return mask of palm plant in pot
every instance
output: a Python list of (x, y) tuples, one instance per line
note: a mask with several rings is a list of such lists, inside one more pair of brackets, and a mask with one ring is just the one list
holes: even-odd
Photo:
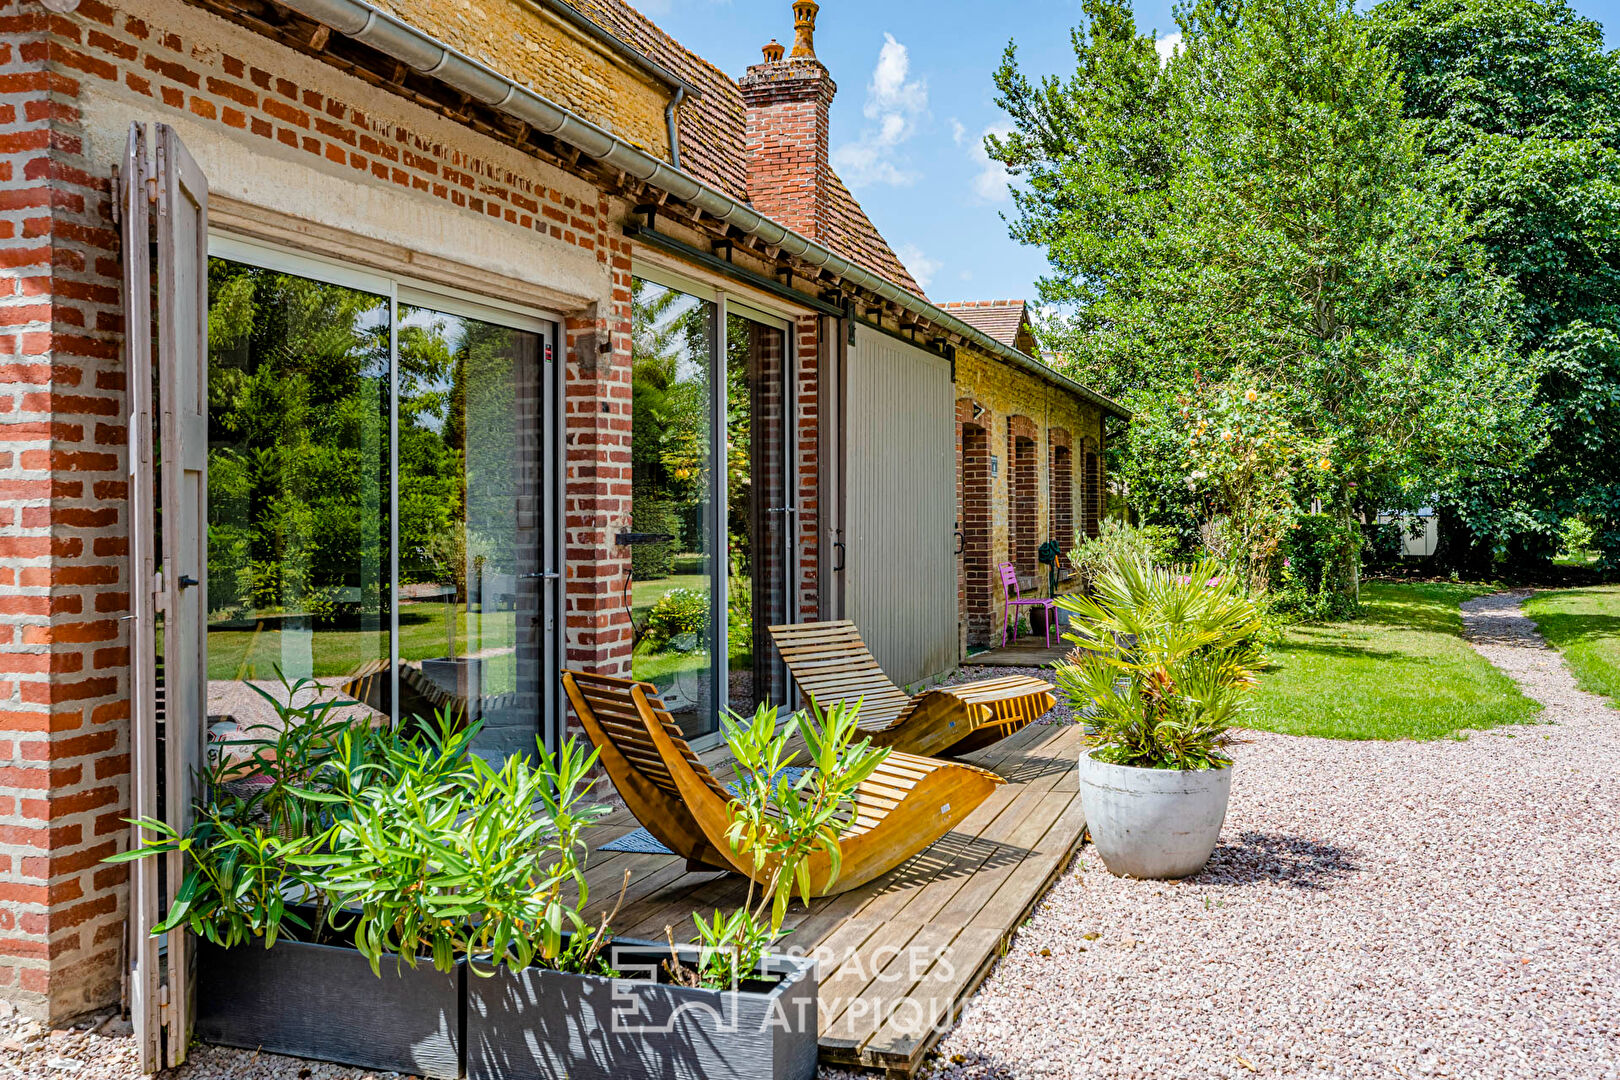
[(1057, 603), (1072, 616), (1065, 639), (1076, 647), (1056, 669), (1056, 682), (1077, 710), (1091, 714), (1095, 744), (1080, 760), (1080, 792), (1091, 836), (1108, 870), (1120, 876), (1164, 879), (1186, 877), (1200, 870), (1212, 853), (1225, 818), (1233, 763), (1224, 751), (1229, 729), (1244, 708), (1266, 660), (1256, 640), (1261, 628), (1261, 611), (1241, 585), (1212, 560), (1181, 568), (1161, 568), (1124, 558), (1095, 580), (1092, 596), (1066, 596)]

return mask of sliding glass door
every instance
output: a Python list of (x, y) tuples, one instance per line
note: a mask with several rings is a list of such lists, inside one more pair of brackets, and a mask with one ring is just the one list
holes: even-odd
[(715, 480), (714, 363), (717, 304), (651, 281), (636, 279), (632, 288), (633, 321), (632, 514), (631, 580), (626, 587), (634, 628), (633, 677), (656, 685), (667, 708), (689, 739), (714, 733), (723, 699), (715, 693), (723, 668), (712, 633), (722, 596), (715, 580), (716, 523), (719, 500)]
[(787, 321), (728, 302), (722, 294), (637, 278), (633, 285), (633, 481), (631, 581), (625, 587), (634, 625), (633, 676), (654, 685), (689, 740), (714, 734), (724, 710), (750, 714), (760, 703), (787, 703), (787, 676), (770, 642), (769, 627), (789, 620), (793, 559), (792, 549), (791, 356)]
[(344, 714), (386, 724), (447, 716), (456, 724), (481, 724), (479, 751), (493, 757), (532, 750), (536, 734), (555, 735), (558, 583), (554, 368), (551, 324), (336, 269), (283, 254), (210, 259), (209, 715), (219, 737), (276, 723), (273, 701), (331, 699)]
[(759, 705), (786, 703), (786, 672), (772, 643), (769, 628), (789, 621), (788, 600), (792, 561), (790, 529), (796, 510), (791, 503), (787, 471), (787, 335), (783, 327), (728, 311), (727, 324), (728, 526), (728, 607), (729, 709), (740, 714), (752, 714)]

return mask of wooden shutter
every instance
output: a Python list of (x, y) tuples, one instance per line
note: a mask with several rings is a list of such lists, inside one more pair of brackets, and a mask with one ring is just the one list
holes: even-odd
[[(152, 343), (148, 164), (144, 125), (131, 124), (122, 175), (121, 210), (128, 428), (131, 627), (131, 678), (132, 814), (139, 818), (155, 818), (159, 815), (157, 754), (158, 698), (156, 655), (155, 461), (153, 456)], [(131, 865), (130, 936), (130, 1008), (144, 1074), (163, 1067), (161, 1001), (166, 981), (162, 976), (159, 941), (150, 935), (160, 909), (160, 869), (149, 859)], [(137, 827), (131, 843), (140, 844), (141, 835)]]
[(848, 359), (846, 533), (846, 610), (887, 675), (903, 686), (947, 672), (956, 666), (959, 636), (958, 585), (954, 537), (956, 513), (955, 390), (950, 361), (890, 336), (861, 327)]
[[(129, 422), (133, 809), (136, 816), (160, 818), (181, 833), (191, 826), (196, 777), (205, 760), (207, 692), (206, 674), (207, 232), (206, 185), (196, 165), (170, 127), (157, 125), (154, 162), (148, 160), (144, 127), (136, 123), (128, 138), (121, 195)], [(178, 852), (164, 861), (142, 860), (132, 865), (130, 1004), (144, 1073), (183, 1064), (192, 1032), (191, 946), (183, 929), (155, 939), (150, 932), (172, 905), (187, 868)], [(158, 364), (154, 369), (151, 248), (153, 203), (156, 210)], [(163, 667), (159, 673), (156, 645), (163, 640)]]

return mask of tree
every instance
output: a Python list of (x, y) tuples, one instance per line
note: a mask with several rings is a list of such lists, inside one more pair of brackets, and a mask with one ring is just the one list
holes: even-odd
[(1575, 515), (1603, 524), (1595, 540), (1610, 566), (1620, 562), (1620, 54), (1605, 51), (1601, 26), (1577, 15), (1561, 0), (1385, 0), (1368, 14), (1373, 37), (1389, 49), (1405, 79), (1405, 111), (1425, 135), (1424, 173), (1472, 222), (1491, 266), (1517, 286), (1525, 347), (1541, 356), (1540, 399), (1550, 413), (1553, 435), (1539, 454), (1509, 473), (1459, 490), (1448, 507), (1466, 563), (1507, 547), (1549, 558), (1555, 551), (1560, 521)]
[[(1179, 12), (1184, 46), (1165, 63), (1120, 0), (1085, 0), (1087, 25), (1074, 33), (1077, 73), (1068, 80), (1028, 81), (1011, 46), (997, 77), (999, 101), (1015, 122), (1013, 135), (986, 140), (988, 151), (1028, 184), (1017, 196), (1014, 236), (1046, 248), (1054, 272), (1041, 283), (1041, 296), (1067, 312), (1042, 328), (1047, 352), (1144, 413), (1165, 412), (1200, 379), (1221, 383), (1240, 370), (1280, 396), (1299, 437), (1331, 448), (1329, 475), (1312, 483), (1348, 533), (1358, 511), (1422, 504), (1439, 485), (1457, 482), (1537, 448), (1541, 428), (1531, 401), (1536, 373), (1518, 360), (1511, 291), (1485, 268), (1460, 215), (1422, 183), (1418, 125), (1403, 115), (1400, 82), (1392, 61), (1342, 0), (1253, 0), (1236, 9), (1208, 0)], [(1171, 454), (1169, 461), (1146, 461), (1128, 444), (1125, 475), (1146, 483), (1177, 484), (1192, 470), (1185, 447), (1159, 439), (1141, 450)]]

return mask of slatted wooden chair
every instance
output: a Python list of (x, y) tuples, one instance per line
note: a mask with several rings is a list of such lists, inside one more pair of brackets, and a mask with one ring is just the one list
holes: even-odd
[[(751, 856), (737, 856), (726, 838), (731, 797), (691, 750), (650, 684), (566, 670), (561, 679), (574, 710), (599, 753), (599, 760), (634, 815), (649, 832), (696, 871), (724, 870), (763, 879), (768, 875), (756, 869)], [(830, 866), (824, 852), (811, 857), (809, 869), (813, 895), (840, 894), (873, 880), (929, 846), (965, 818), (1004, 781), (986, 770), (892, 751), (857, 791), (855, 807), (840, 837), (841, 872), (829, 885)]]
[(913, 696), (900, 689), (885, 674), (865, 644), (854, 622), (845, 621), (773, 626), (769, 631), (795, 681), (809, 698), (824, 705), (861, 699), (860, 728), (874, 743), (921, 755), (964, 754), (991, 745), (1032, 723), (1056, 705), (1051, 683), (1025, 675), (1007, 675), (966, 684), (940, 687)]

